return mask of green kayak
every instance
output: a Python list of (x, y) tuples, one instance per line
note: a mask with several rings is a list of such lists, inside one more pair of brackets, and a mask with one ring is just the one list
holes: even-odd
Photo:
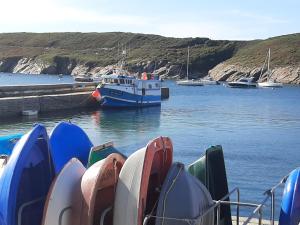
[[(228, 194), (228, 188), (226, 172), (222, 146), (218, 145), (217, 146), (213, 146), (207, 149), (204, 155), (199, 159), (190, 165), (188, 167), (188, 171), (197, 178), (206, 186), (209, 191), (211, 195), (213, 200), (219, 200), (223, 197)], [(232, 225), (230, 205), (221, 205), (221, 223), (219, 224), (226, 225)], [(229, 198), (225, 200), (229, 202)]]
[(87, 166), (88, 168), (95, 163), (105, 158), (109, 155), (113, 153), (118, 153), (122, 155), (115, 147), (114, 149), (113, 142), (109, 142), (98, 146), (92, 147), (90, 152), (89, 155), (88, 164)]

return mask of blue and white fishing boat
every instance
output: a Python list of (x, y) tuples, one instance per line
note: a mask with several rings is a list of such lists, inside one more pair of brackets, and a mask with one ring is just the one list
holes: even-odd
[(142, 79), (139, 79), (133, 76), (125, 75), (111, 74), (113, 75), (103, 75), (102, 78), (103, 78), (102, 83), (98, 85), (97, 90), (95, 90), (99, 93), (93, 93), (93, 96), (97, 98), (100, 103), (102, 107), (140, 107), (160, 105), (161, 103), (161, 81), (157, 79), (150, 79), (148, 80), (144, 73)]

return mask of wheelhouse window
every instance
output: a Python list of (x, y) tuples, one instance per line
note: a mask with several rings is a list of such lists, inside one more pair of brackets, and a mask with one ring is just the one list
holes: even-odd
[(125, 83), (124, 79), (120, 79), (119, 82), (120, 80), (120, 84), (125, 84)]
[(118, 79), (114, 79), (114, 83), (118, 83)]

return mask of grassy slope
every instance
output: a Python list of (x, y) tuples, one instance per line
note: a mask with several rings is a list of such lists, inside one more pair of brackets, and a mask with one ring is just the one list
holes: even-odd
[[(208, 58), (212, 64), (217, 64), (219, 59), (223, 60), (230, 57), (235, 46), (235, 42), (227, 41), (213, 41), (206, 38), (169, 38), (156, 35), (137, 34), (129, 33), (114, 32), (110, 33), (22, 33), (0, 34), (0, 59), (11, 57), (27, 56), (30, 57), (37, 57), (49, 62), (53, 62), (55, 56), (66, 57), (76, 60), (77, 62), (92, 63), (103, 66), (118, 62), (118, 42), (130, 49), (128, 60), (129, 63), (146, 62), (150, 60), (166, 60), (172, 63), (180, 64), (186, 62), (186, 51), (188, 45), (191, 46), (191, 62), (199, 60), (199, 58)], [(216, 52), (218, 56), (214, 59)]]
[(260, 66), (263, 62), (268, 48), (271, 48), (271, 60), (272, 66), (277, 65), (298, 65), (300, 61), (300, 34), (287, 35), (263, 40), (259, 40), (247, 42), (227, 41), (215, 41), (204, 38), (170, 38), (154, 35), (114, 32), (109, 33), (10, 33), (0, 34), (0, 60), (5, 58), (14, 57), (36, 57), (50, 63), (56, 62), (62, 57), (78, 62), (104, 66), (118, 62), (118, 42), (131, 50), (127, 59), (129, 64), (135, 64), (141, 62), (165, 60), (174, 64), (185, 64), (187, 51), (187, 46), (191, 46), (190, 55), (191, 69), (197, 71), (206, 71), (212, 68), (219, 63), (225, 60), (230, 64), (239, 64), (243, 66)]
[(231, 64), (238, 64), (242, 66), (261, 66), (265, 59), (269, 47), (271, 50), (271, 58), (270, 63), (272, 67), (277, 66), (299, 66), (300, 62), (300, 33), (296, 33), (298, 34), (293, 34), (287, 35), (271, 38), (264, 40), (251, 41), (247, 43), (244, 47), (238, 49), (237, 53), (233, 57), (226, 61), (226, 63)]

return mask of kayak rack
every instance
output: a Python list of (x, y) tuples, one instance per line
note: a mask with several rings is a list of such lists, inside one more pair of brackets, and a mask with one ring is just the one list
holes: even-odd
[[(240, 199), (240, 192), (239, 188), (235, 188), (225, 196), (219, 200), (214, 200), (214, 202), (205, 212), (194, 219), (187, 218), (183, 218), (165, 217), (152, 215), (150, 214), (145, 216), (143, 223), (143, 225), (147, 225), (151, 218), (163, 220), (180, 221), (189, 225), (196, 225), (201, 224), (202, 219), (210, 213), (213, 213), (214, 219), (214, 223), (212, 224), (220, 225), (220, 218), (221, 220), (220, 214), (222, 205), (231, 205), (236, 206), (236, 224), (239, 225), (240, 219), (240, 207), (249, 207), (254, 209), (243, 223), (243, 225), (247, 225), (257, 214), (258, 216), (258, 225), (262, 225), (263, 213), (263, 207), (265, 207), (269, 199), (271, 200), (271, 205), (270, 210), (271, 212), (270, 225), (275, 225), (275, 190), (279, 187), (285, 183), (289, 175), (286, 175), (281, 181), (271, 188), (264, 192), (265, 197), (259, 204), (255, 203), (241, 202)], [(237, 197), (237, 201), (224, 201), (236, 192)]]

